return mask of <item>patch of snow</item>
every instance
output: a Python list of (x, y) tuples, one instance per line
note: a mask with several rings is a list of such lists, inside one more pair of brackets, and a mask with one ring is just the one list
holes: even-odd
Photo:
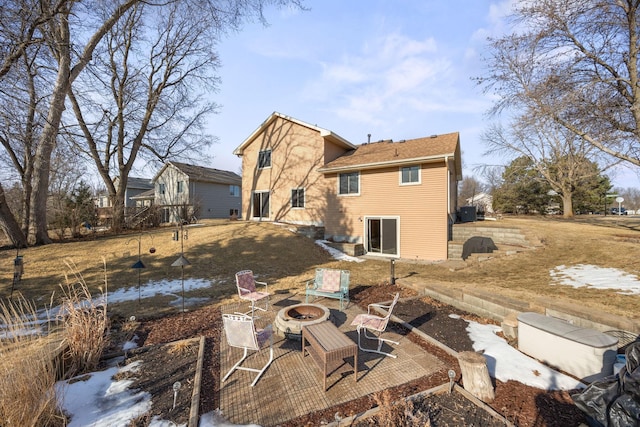
[(69, 427), (79, 426), (110, 427), (116, 425), (127, 425), (136, 418), (148, 412), (151, 408), (151, 397), (148, 393), (130, 390), (131, 380), (114, 381), (114, 377), (122, 368), (113, 367), (105, 370), (77, 377), (70, 380), (56, 383), (56, 395), (62, 409), (71, 416)]
[(343, 261), (356, 262), (363, 262), (364, 260), (356, 257), (350, 256), (336, 249), (329, 246), (328, 245), (329, 242), (325, 240), (317, 240), (314, 242), (328, 252), (335, 259)]
[(131, 341), (128, 341), (123, 344), (122, 348), (124, 351), (139, 347), (137, 342), (139, 338), (137, 335), (134, 335)]
[(584, 264), (579, 264), (572, 266), (560, 265), (549, 271), (552, 280), (552, 284), (571, 286), (575, 288), (584, 287), (595, 289), (609, 289), (620, 290), (616, 293), (627, 295), (633, 295), (640, 294), (640, 281), (636, 275), (630, 274), (615, 268), (607, 268)]
[[(171, 296), (178, 298), (182, 291), (182, 279), (165, 280), (150, 282), (140, 286), (139, 290), (137, 286), (119, 289), (108, 294), (108, 299), (109, 303), (115, 303), (136, 300), (140, 294), (140, 298), (148, 298), (160, 295)], [(185, 293), (186, 292), (198, 289), (210, 288), (214, 283), (206, 279), (185, 279), (184, 284)]]
[(498, 326), (481, 324), (473, 321), (468, 321), (467, 331), (471, 340), (475, 351), (482, 352), (487, 362), (487, 366), (490, 376), (504, 382), (514, 380), (530, 386), (546, 390), (570, 390), (586, 387), (583, 383), (569, 376), (556, 371), (515, 349), (496, 333), (502, 329)]

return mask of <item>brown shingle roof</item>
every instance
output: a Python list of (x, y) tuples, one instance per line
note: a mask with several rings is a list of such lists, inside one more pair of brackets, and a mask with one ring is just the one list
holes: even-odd
[(328, 163), (324, 167), (320, 168), (320, 172), (334, 172), (343, 170), (364, 169), (371, 169), (393, 165), (419, 163), (443, 159), (445, 156), (455, 157), (459, 141), (459, 132), (452, 133), (396, 142), (390, 140), (363, 144), (355, 149)]

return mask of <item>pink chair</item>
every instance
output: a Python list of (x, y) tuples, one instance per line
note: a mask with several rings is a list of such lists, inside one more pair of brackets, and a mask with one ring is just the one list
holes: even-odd
[[(366, 314), (358, 314), (350, 324), (357, 327), (358, 339), (358, 345), (361, 351), (377, 353), (394, 358), (398, 356), (383, 352), (382, 353), (381, 348), (384, 342), (397, 345), (400, 343), (387, 339), (381, 338), (382, 333), (384, 333), (388, 324), (393, 309), (399, 298), (399, 293), (396, 294), (390, 305), (384, 305), (376, 303), (368, 305), (368, 309)], [(377, 340), (377, 350), (362, 348), (360, 339), (361, 331), (363, 331), (365, 337), (372, 340)], [(382, 316), (371, 314), (371, 309), (375, 307), (383, 309), (387, 311), (386, 315)], [(367, 334), (367, 329), (374, 334), (371, 336)]]
[[(241, 300), (251, 301), (251, 310), (245, 314), (251, 313), (252, 318), (255, 309), (266, 311), (268, 310), (268, 299), (269, 295), (267, 287), (267, 283), (263, 282), (255, 281), (253, 274), (251, 270), (244, 270), (236, 273), (236, 282), (239, 296)], [(260, 307), (256, 307), (256, 302), (265, 299), (265, 308)], [(264, 285), (265, 290), (264, 292), (258, 291), (255, 284)]]
[[(240, 360), (229, 370), (222, 380), (223, 383), (235, 370), (243, 370), (258, 373), (251, 384), (252, 388), (254, 386), (273, 360), (273, 337), (271, 325), (264, 329), (256, 330), (253, 318), (246, 315), (223, 314), (223, 321), (226, 338), (229, 346), (243, 349), (244, 353)], [(266, 344), (269, 340), (269, 348), (270, 352), (268, 361), (260, 368), (246, 367), (241, 365), (247, 357), (249, 351), (259, 352)]]

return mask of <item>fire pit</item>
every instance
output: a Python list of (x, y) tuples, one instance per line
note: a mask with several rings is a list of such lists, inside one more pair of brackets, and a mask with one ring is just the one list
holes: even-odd
[(287, 338), (301, 339), (302, 327), (323, 322), (328, 320), (330, 313), (329, 309), (321, 305), (315, 304), (308, 304), (298, 304), (283, 308), (278, 313), (274, 322), (274, 328), (276, 333)]

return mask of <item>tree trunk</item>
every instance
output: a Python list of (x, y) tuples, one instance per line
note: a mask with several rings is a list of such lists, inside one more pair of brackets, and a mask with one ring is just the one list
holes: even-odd
[(573, 218), (574, 216), (573, 206), (572, 201), (572, 193), (568, 192), (564, 192), (562, 196), (563, 208), (563, 217), (566, 218)]
[(486, 361), (483, 355), (475, 352), (467, 351), (459, 353), (458, 358), (461, 371), (464, 388), (466, 390), (484, 402), (489, 403), (494, 400), (495, 394), (492, 382), (488, 372)]
[(56, 81), (53, 90), (47, 118), (36, 153), (34, 168), (34, 185), (32, 197), (33, 231), (33, 239), (35, 244), (49, 244), (51, 240), (48, 234), (47, 209), (51, 156), (55, 145), (65, 101), (66, 95), (70, 82), (69, 78), (70, 70), (69, 29), (67, 15), (61, 14), (55, 27), (57, 56), (58, 66)]
[(27, 242), (26, 235), (22, 232), (19, 224), (10, 210), (6, 202), (5, 194), (2, 186), (0, 183), (0, 226), (6, 235), (17, 248), (23, 248), (27, 246)]
[(124, 193), (117, 192), (112, 198), (112, 231), (116, 232), (120, 232), (124, 227), (125, 223), (124, 204)]

